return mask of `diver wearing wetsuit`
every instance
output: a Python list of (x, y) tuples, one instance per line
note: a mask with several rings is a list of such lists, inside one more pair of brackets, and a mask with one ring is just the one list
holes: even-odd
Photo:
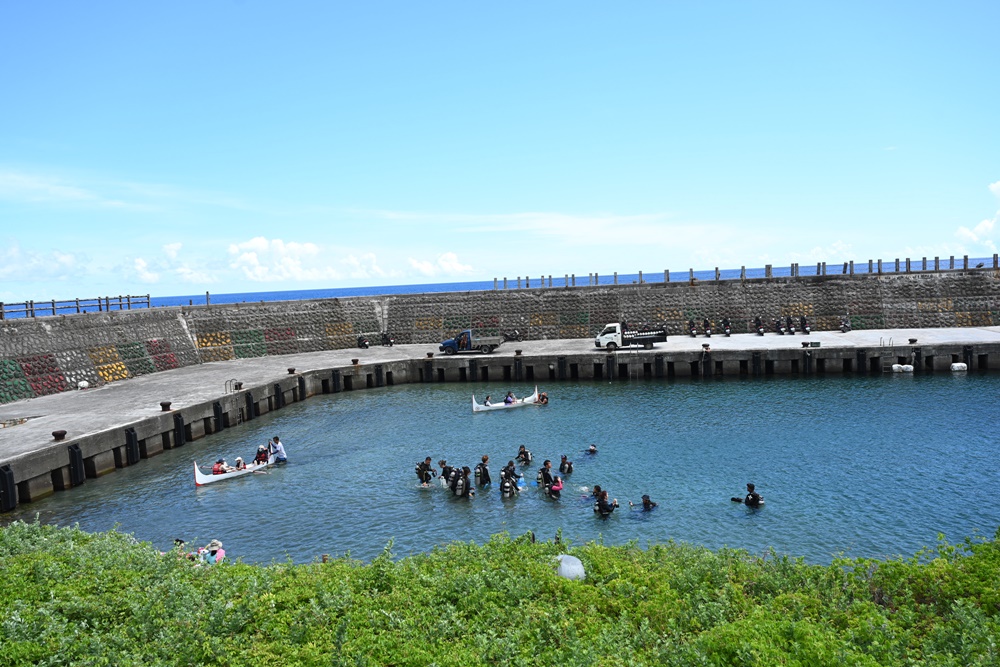
[(747, 483), (747, 493), (743, 501), (746, 506), (753, 507), (759, 507), (763, 502), (763, 497), (755, 491), (755, 485), (751, 483)]
[(428, 456), (423, 462), (416, 464), (416, 474), (422, 485), (425, 486), (429, 483), (433, 475), (436, 475), (436, 471), (434, 471), (431, 465), (431, 457)]
[(566, 455), (562, 455), (559, 470), (564, 475), (573, 473), (573, 462), (569, 461), (568, 460)]
[(475, 466), (475, 476), (479, 485), (487, 485), (491, 483), (491, 477), (488, 468), (488, 462), (489, 458), (488, 455), (483, 455), (481, 462)]
[(551, 461), (547, 459), (543, 462), (543, 466), (539, 469), (537, 479), (539, 486), (544, 487), (546, 491), (550, 488), (553, 483), (553, 479), (551, 470), (552, 468)]
[(452, 489), (455, 496), (467, 498), (475, 494), (470, 478), (471, 470), (468, 466), (464, 466), (461, 470), (456, 469), (455, 480)]
[(608, 492), (606, 491), (601, 491), (594, 508), (595, 513), (597, 513), (603, 518), (610, 516), (618, 506), (617, 498), (611, 501), (608, 500)]
[(517, 461), (522, 465), (526, 465), (530, 463), (532, 459), (532, 456), (529, 450), (527, 450), (525, 446), (521, 445), (515, 459)]

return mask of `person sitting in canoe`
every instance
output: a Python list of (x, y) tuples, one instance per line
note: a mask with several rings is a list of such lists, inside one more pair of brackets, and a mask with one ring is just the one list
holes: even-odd
[(215, 475), (225, 474), (234, 470), (232, 466), (227, 465), (225, 459), (221, 458), (213, 465), (212, 474)]
[(254, 464), (267, 464), (269, 456), (267, 446), (265, 445), (259, 445), (255, 457), (253, 461)]
[(484, 402), (484, 406), (488, 406), (487, 407), (492, 405), (491, 400), (491, 396), (487, 395), (485, 398)]
[(516, 402), (517, 398), (513, 395), (512, 391), (508, 391), (504, 399), (504, 405), (510, 405)]
[(283, 463), (287, 462), (287, 455), (285, 449), (278, 436), (274, 436), (272, 440), (271, 450), (275, 456), (275, 463)]
[(236, 471), (246, 469), (246, 465), (241, 457), (237, 457), (235, 460), (235, 464), (234, 468)]
[(520, 464), (525, 465), (529, 464), (532, 460), (532, 456), (529, 450), (526, 449), (525, 445), (520, 445), (519, 450), (515, 458)]
[(546, 392), (541, 392), (538, 397), (537, 402), (537, 404), (544, 405), (548, 403), (548, 397)]

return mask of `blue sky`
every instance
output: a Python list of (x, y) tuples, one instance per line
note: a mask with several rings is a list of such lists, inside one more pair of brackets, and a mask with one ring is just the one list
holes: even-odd
[(211, 2), (6, 2), (0, 11), (0, 301), (127, 293), (173, 295), (482, 280), (499, 277), (700, 269), (948, 255), (990, 256), (997, 251), (1000, 198), (1000, 2), (975, 2), (294, 2), (221, 1)]

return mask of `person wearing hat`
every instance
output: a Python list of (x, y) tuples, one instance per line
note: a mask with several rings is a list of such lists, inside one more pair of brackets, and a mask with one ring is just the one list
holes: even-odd
[(268, 464), (269, 455), (268, 450), (266, 445), (259, 445), (254, 459), (252, 463), (255, 464)]
[(214, 565), (222, 563), (225, 557), (225, 552), (222, 543), (217, 539), (213, 539), (206, 546), (203, 551), (203, 558), (205, 563), (209, 565)]
[[(646, 494), (642, 495), (641, 511), (649, 511), (656, 507), (657, 503), (653, 502), (650, 498), (650, 496)], [(630, 501), (629, 501), (630, 508), (636, 505)]]
[(236, 471), (246, 469), (246, 465), (241, 457), (237, 457), (235, 460), (235, 464), (234, 468)]

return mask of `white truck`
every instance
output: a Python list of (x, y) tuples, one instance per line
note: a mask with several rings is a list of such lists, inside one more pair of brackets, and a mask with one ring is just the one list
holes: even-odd
[(635, 345), (641, 345), (645, 349), (653, 349), (654, 343), (667, 341), (666, 327), (651, 327), (647, 325), (640, 327), (631, 327), (625, 322), (620, 323), (615, 322), (606, 324), (602, 331), (595, 337), (595, 347), (600, 348), (605, 348), (609, 351), (613, 351), (619, 347)]

